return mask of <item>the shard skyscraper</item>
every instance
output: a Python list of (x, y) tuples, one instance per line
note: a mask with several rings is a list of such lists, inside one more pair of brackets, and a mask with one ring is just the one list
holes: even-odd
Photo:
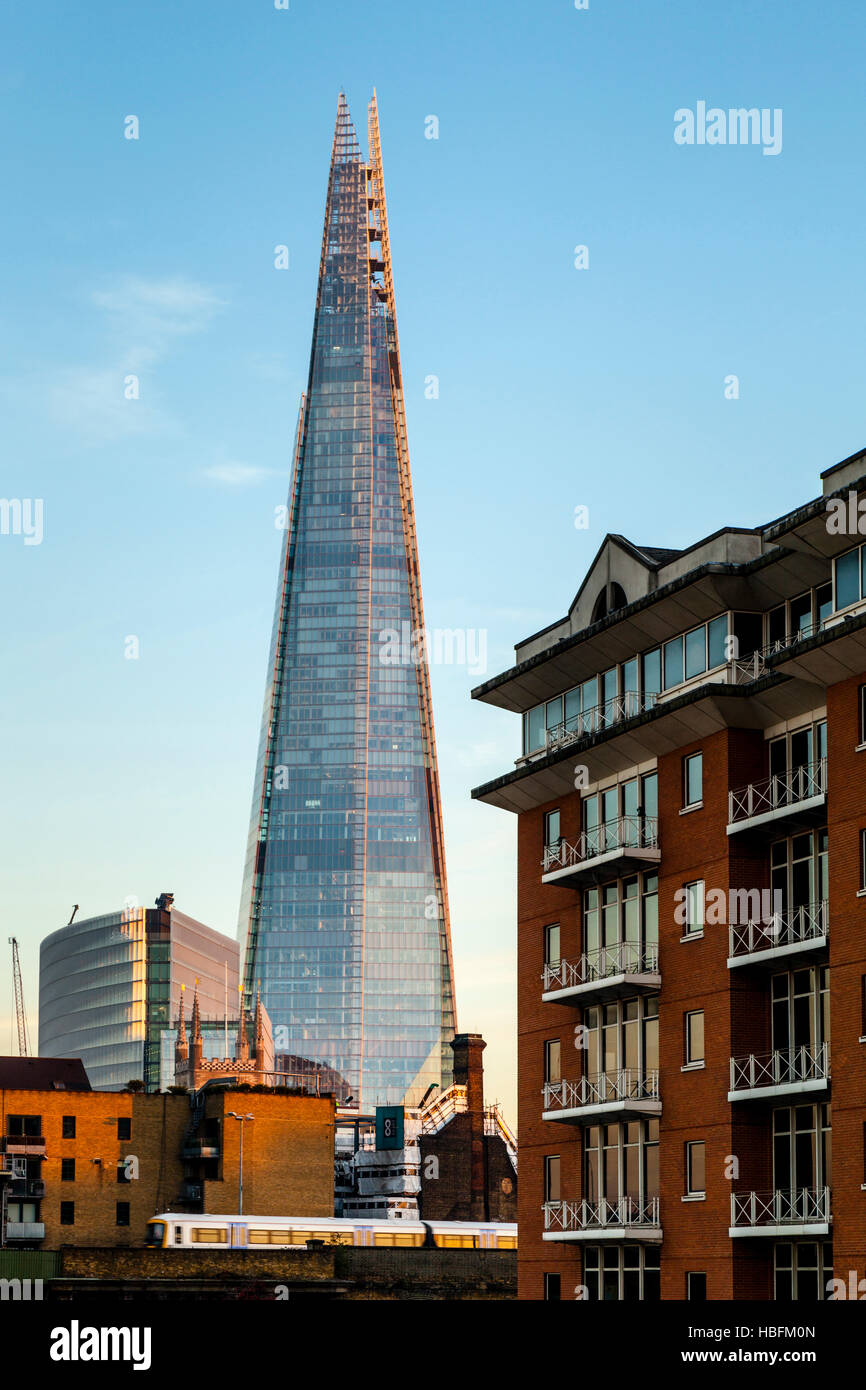
[(332, 154), (307, 393), (301, 405), (271, 648), (240, 919), (244, 984), (248, 1003), (259, 985), (274, 1027), (278, 1064), (289, 1072), (316, 1068), (362, 1106), (419, 1101), (433, 1084), (450, 1085), (450, 1041), (455, 1029), (451, 952), (440, 799), (427, 665), (416, 660), (424, 628), (376, 101), (369, 108), (369, 158), (363, 158), (345, 100), (341, 94)]

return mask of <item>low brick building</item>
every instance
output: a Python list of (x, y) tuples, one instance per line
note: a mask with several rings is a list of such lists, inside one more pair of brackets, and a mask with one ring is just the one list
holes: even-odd
[[(18, 1059), (0, 1059), (0, 1170), (7, 1175), (3, 1181), (6, 1246), (55, 1249), (67, 1243), (78, 1246), (142, 1245), (148, 1218), (163, 1210), (207, 1210), (218, 1214), (238, 1211), (242, 1128), (244, 1209), (265, 1215), (300, 1214), (325, 1217), (333, 1214), (334, 1097), (296, 1094), (281, 1088), (232, 1087), (212, 1083), (195, 1095), (70, 1089), (69, 1076), (55, 1077), (51, 1067), (68, 1069), (74, 1063), (40, 1059), (31, 1077), (23, 1076)], [(3, 1086), (4, 1070), (17, 1078), (34, 1084)]]

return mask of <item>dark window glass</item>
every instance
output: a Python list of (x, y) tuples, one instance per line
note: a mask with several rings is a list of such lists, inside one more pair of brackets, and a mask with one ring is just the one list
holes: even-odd
[(117, 1138), (120, 1140), (131, 1140), (131, 1119), (128, 1117), (118, 1117), (117, 1122)]
[(116, 1202), (116, 1225), (121, 1226), (128, 1227), (130, 1223), (130, 1202)]
[(836, 611), (858, 601), (860, 597), (860, 571), (859, 550), (854, 550), (837, 558), (835, 562), (835, 605)]
[(697, 753), (684, 759), (684, 806), (688, 807), (701, 802), (702, 798), (702, 753)]
[(689, 679), (704, 672), (707, 666), (706, 651), (707, 634), (705, 625), (687, 633), (685, 640), (685, 677)]
[(644, 654), (642, 659), (643, 671), (643, 689), (645, 695), (659, 694), (662, 688), (661, 681), (661, 650), (657, 648)]
[(76, 1134), (76, 1116), (63, 1115), (62, 1120), (62, 1138), (74, 1138)]
[(683, 650), (683, 637), (678, 637), (664, 645), (664, 680), (665, 690), (683, 682), (684, 677)]
[(529, 711), (525, 717), (525, 752), (529, 753), (544, 747), (545, 741), (545, 707), (541, 705)]
[(560, 961), (560, 927), (558, 923), (544, 927), (544, 963), (548, 965), (555, 964)]
[(61, 1181), (75, 1181), (75, 1158), (61, 1158)]
[(544, 1278), (544, 1297), (546, 1301), (561, 1301), (561, 1276), (557, 1273), (545, 1273)]
[[(728, 618), (726, 614), (711, 621), (707, 628), (708, 668), (712, 669), (725, 663), (727, 659), (726, 644), (728, 633)], [(760, 640), (754, 645), (759, 645)]]
[(60, 1204), (60, 1225), (75, 1225), (74, 1211), (75, 1205), (73, 1201), (62, 1201)]
[(706, 1301), (706, 1285), (707, 1277), (705, 1272), (689, 1272), (686, 1277), (687, 1283), (687, 1299), (691, 1301)]

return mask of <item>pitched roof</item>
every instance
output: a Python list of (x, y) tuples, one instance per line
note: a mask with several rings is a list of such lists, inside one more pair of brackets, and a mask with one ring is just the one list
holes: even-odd
[(81, 1059), (0, 1056), (0, 1089), (19, 1090), (53, 1090), (90, 1091), (92, 1087)]

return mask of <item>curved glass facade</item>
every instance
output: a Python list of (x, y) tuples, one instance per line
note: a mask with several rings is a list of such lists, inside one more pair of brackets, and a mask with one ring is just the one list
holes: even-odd
[(130, 1079), (143, 1079), (146, 1022), (146, 911), (141, 908), (78, 921), (51, 934), (41, 942), (39, 992), (39, 1054), (45, 1056), (82, 1058), (93, 1089), (121, 1089)]
[(450, 943), (438, 779), (427, 667), (413, 659), (413, 633), (424, 631), (375, 101), (370, 110), (370, 160), (364, 161), (342, 96), (333, 148), (308, 390), (302, 406), (275, 618), (241, 911), (246, 1002), (259, 984), (272, 1021), (277, 1052), (336, 1070), (359, 1104), (417, 1102), (431, 1084), (448, 1084), (454, 1020)]
[(160, 1089), (160, 1036), (177, 1016), (181, 984), (187, 986), (190, 1000), (197, 985), (201, 1014), (223, 1017), (227, 999), (231, 1010), (236, 1006), (238, 978), (238, 943), (175, 910), (131, 908), (102, 916), (76, 921), (44, 938), (40, 950), (39, 1003), (39, 1055), (81, 1058), (93, 1089), (124, 1089), (130, 1080), (143, 1080), (148, 1090)]

